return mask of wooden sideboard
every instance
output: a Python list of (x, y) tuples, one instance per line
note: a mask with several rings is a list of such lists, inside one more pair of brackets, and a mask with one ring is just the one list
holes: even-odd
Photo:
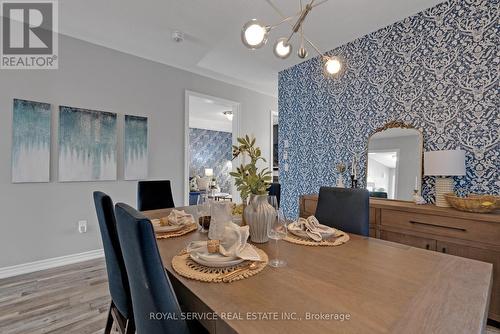
[[(482, 261), (492, 263), (494, 271), (489, 313), (489, 318), (500, 322), (500, 214), (480, 214), (464, 212), (449, 208), (442, 208), (431, 205), (417, 205), (411, 202), (379, 199), (370, 198), (370, 237), (391, 241), (416, 247)], [(306, 217), (315, 214), (318, 195), (301, 195), (300, 202), (300, 217)]]

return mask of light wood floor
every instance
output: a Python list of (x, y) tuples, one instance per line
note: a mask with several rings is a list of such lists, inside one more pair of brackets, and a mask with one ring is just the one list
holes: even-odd
[[(39, 334), (43, 333), (62, 334), (102, 334), (104, 328), (110, 300), (104, 259), (100, 259), (0, 280), (0, 334)], [(500, 334), (500, 330), (489, 326), (486, 334)]]
[(0, 334), (38, 333), (91, 334), (102, 333), (105, 325), (110, 300), (104, 259), (99, 259), (0, 280)]

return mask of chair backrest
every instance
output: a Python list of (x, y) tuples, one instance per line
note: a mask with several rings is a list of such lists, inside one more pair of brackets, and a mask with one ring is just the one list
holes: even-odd
[(171, 186), (171, 182), (168, 180), (161, 180), (157, 181), (138, 181), (138, 210), (141, 211), (161, 209), (168, 208), (173, 208), (175, 207), (172, 194)]
[(269, 195), (272, 196), (276, 196), (278, 204), (279, 207), (280, 205), (281, 185), (279, 184), (281, 183), (271, 183), (271, 185), (269, 189)]
[(371, 192), (369, 193), (370, 197), (385, 198), (387, 198), (387, 192)]
[(319, 194), (318, 203), (315, 216), (321, 224), (337, 228), (346, 232), (367, 236), (369, 235), (369, 192), (364, 189), (341, 188), (327, 187), (321, 187)]
[(116, 222), (113, 203), (109, 196), (101, 192), (94, 192), (93, 196), (104, 249), (108, 278), (109, 289), (113, 302), (121, 314), (128, 319), (132, 317), (132, 305), (127, 275), (118, 236), (116, 226)]
[[(182, 320), (180, 314), (181, 310), (176, 296), (162, 263), (151, 222), (142, 214), (126, 204), (119, 203), (115, 206), (118, 233), (120, 240), (131, 291), (136, 330), (138, 334), (188, 333), (188, 328), (186, 322)], [(168, 319), (151, 319), (151, 314), (169, 314)], [(171, 320), (175, 315), (178, 320)]]

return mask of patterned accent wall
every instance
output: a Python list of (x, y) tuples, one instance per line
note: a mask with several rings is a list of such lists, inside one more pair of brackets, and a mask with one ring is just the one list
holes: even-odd
[(221, 189), (221, 192), (231, 193), (231, 178), (229, 174), (232, 168), (231, 162), (232, 158), (232, 133), (194, 128), (189, 128), (190, 150), (190, 161), (189, 176), (191, 177), (195, 175), (204, 176), (204, 168), (213, 168), (218, 185)]
[[(500, 193), (499, 88), (500, 45), (499, 36), (499, 0), (452, 0), (444, 3), (330, 51), (328, 55), (337, 55), (344, 59), (345, 69), (338, 78), (324, 77), (320, 58), (314, 58), (281, 72), (279, 76), (279, 118), (280, 152), (284, 151), (284, 140), (289, 140), (288, 159), (289, 170), (285, 171), (283, 158), (280, 163), (284, 207), (287, 214), (292, 217), (298, 215), (298, 198), (300, 194), (317, 193), (321, 185), (334, 185), (337, 176), (333, 165), (340, 162), (350, 163), (356, 153), (360, 158), (361, 187), (365, 185), (365, 170), (367, 154), (367, 139), (374, 130), (391, 121), (403, 121), (423, 131), (425, 150), (465, 149), (467, 176), (455, 178), (457, 189), (478, 193)], [(430, 202), (434, 196), (433, 178), (424, 177), (422, 188), (423, 196)]]

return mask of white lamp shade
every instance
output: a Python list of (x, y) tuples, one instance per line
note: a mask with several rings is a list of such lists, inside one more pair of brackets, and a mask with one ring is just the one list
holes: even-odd
[(424, 153), (424, 169), (425, 175), (432, 176), (460, 176), (465, 175), (465, 151), (461, 150), (443, 150), (439, 151), (430, 151)]
[(205, 169), (205, 176), (210, 177), (214, 176), (213, 175), (213, 170), (212, 168), (209, 168)]

